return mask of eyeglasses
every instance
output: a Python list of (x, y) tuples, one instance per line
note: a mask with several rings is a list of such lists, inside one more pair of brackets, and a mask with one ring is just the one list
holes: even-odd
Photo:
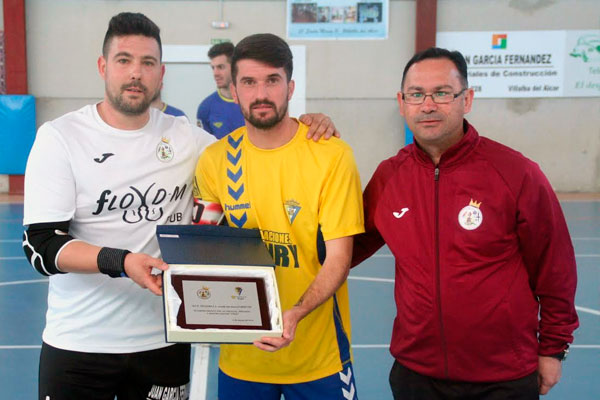
[(444, 91), (437, 91), (428, 94), (420, 92), (402, 93), (402, 98), (407, 104), (418, 105), (424, 103), (425, 99), (429, 96), (431, 97), (433, 102), (437, 104), (445, 104), (453, 102), (456, 98), (465, 92), (468, 88), (463, 88), (461, 91), (455, 94), (455, 93)]

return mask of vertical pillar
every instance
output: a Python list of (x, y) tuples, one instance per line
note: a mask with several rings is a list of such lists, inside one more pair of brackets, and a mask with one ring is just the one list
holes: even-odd
[[(437, 29), (437, 0), (416, 0), (416, 21), (415, 44), (415, 53), (425, 50), (430, 47), (435, 46)], [(413, 134), (405, 121), (404, 125), (405, 131), (405, 145), (413, 143)]]
[(25, 0), (3, 0), (4, 27), (5, 47), (5, 58), (6, 88), (7, 94), (27, 94), (28, 90), (27, 85), (26, 29), (25, 24)]
[(416, 0), (416, 29), (415, 52), (420, 52), (430, 47), (435, 46), (436, 40), (437, 24), (436, 26), (437, 6), (437, 0)]
[[(28, 94), (27, 79), (26, 31), (25, 20), (25, 0), (3, 0), (5, 51), (5, 72), (6, 94)], [(16, 194), (23, 193), (24, 185), (24, 175), (9, 175), (9, 193)]]

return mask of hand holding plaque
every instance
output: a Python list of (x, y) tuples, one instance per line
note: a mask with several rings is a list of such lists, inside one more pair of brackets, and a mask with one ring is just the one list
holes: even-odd
[(295, 333), (297, 325), (302, 318), (301, 314), (297, 312), (297, 308), (293, 308), (283, 313), (283, 332), (281, 337), (267, 337), (269, 336), (262, 337), (258, 340), (254, 341), (253, 344), (258, 348), (265, 351), (274, 352), (288, 346), (295, 338)]

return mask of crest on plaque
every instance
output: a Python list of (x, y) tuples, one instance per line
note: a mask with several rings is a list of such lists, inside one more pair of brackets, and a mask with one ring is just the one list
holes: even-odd
[(197, 296), (202, 299), (209, 299), (211, 296), (210, 288), (206, 286), (203, 286), (202, 288), (197, 291)]

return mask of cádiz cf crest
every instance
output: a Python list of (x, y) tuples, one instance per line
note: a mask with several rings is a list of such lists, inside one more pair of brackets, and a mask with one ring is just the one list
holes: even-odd
[(483, 215), (480, 209), (481, 203), (471, 199), (468, 206), (465, 206), (459, 213), (458, 217), (458, 221), (462, 228), (469, 230), (474, 230), (478, 228), (482, 223), (483, 219)]
[(168, 162), (172, 160), (174, 155), (174, 151), (172, 147), (168, 138), (162, 137), (161, 140), (157, 146), (156, 150), (156, 154), (158, 159), (163, 162)]
[(234, 290), (234, 295), (231, 296), (231, 299), (236, 300), (236, 299), (241, 301), (245, 300), (247, 296), (242, 296), (243, 288), (241, 287), (235, 287)]
[(286, 213), (291, 225), (294, 221), (296, 217), (301, 209), (300, 203), (296, 201), (292, 199), (293, 200), (289, 200), (285, 201), (284, 206)]

